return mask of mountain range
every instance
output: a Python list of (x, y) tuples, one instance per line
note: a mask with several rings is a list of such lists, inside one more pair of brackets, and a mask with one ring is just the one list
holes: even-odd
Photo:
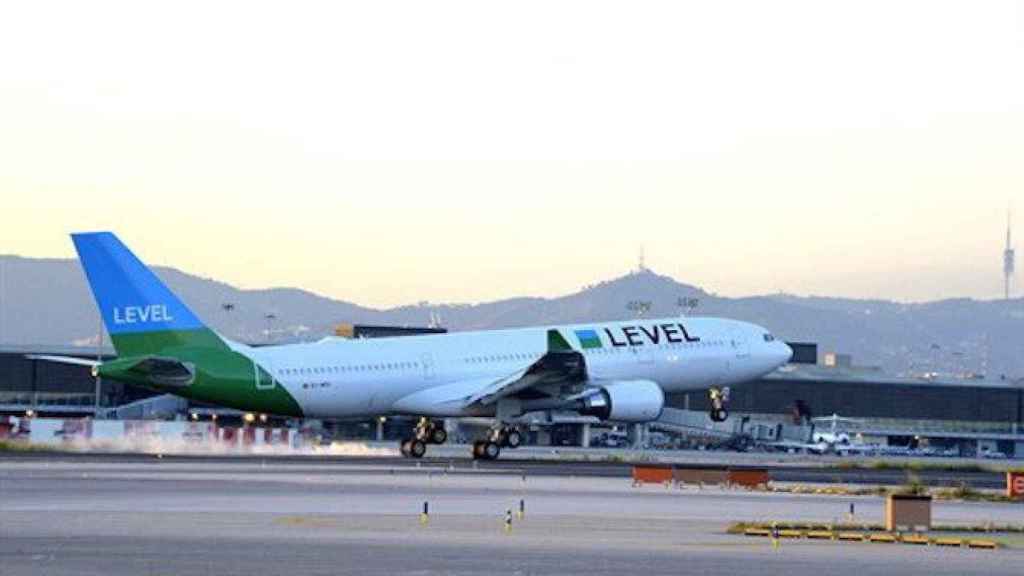
[[(387, 309), (375, 309), (293, 288), (243, 290), (212, 279), (197, 277), (172, 268), (155, 268), (156, 273), (207, 323), (227, 337), (253, 343), (316, 339), (331, 334), (338, 323), (422, 326), (435, 322), (451, 330), (466, 330), (625, 319), (640, 315), (656, 317), (682, 314), (718, 316), (750, 321), (765, 326), (789, 341), (817, 342), (822, 350), (851, 354), (856, 365), (877, 367), (895, 375), (987, 376), (993, 379), (1024, 376), (1024, 299), (990, 301), (952, 299), (923, 303), (798, 296), (783, 294), (735, 298), (723, 297), (644, 269), (585, 288), (573, 294), (551, 298), (522, 297), (477, 304), (443, 304), (421, 303)], [(96, 345), (99, 318), (78, 261), (0, 256), (0, 345)]]

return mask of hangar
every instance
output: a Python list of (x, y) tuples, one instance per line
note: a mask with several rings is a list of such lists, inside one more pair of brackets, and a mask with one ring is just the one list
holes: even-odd
[[(958, 427), (1012, 432), (1024, 431), (1024, 381), (1002, 381), (905, 378), (889, 376), (879, 372), (794, 364), (768, 375), (756, 382), (731, 389), (730, 406), (733, 413), (789, 415), (800, 417), (840, 415), (845, 417), (878, 420), (926, 421), (946, 421)], [(704, 411), (709, 407), (705, 394), (669, 394), (668, 403), (671, 407)]]

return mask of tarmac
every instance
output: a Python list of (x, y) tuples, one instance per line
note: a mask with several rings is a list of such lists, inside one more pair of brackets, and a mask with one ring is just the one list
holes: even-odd
[[(486, 471), (535, 476), (561, 476), (627, 478), (632, 476), (633, 461), (678, 466), (752, 468), (769, 469), (774, 481), (809, 484), (904, 485), (910, 476), (905, 466), (914, 466), (913, 476), (926, 485), (934, 487), (957, 487), (965, 485), (975, 489), (1002, 490), (1006, 484), (1005, 473), (998, 468), (1019, 465), (1015, 462), (995, 462), (972, 459), (934, 459), (830, 457), (798, 455), (692, 451), (653, 451), (643, 452), (609, 449), (577, 449), (528, 447), (505, 451), (497, 461), (475, 461), (469, 458), (469, 446), (431, 446), (427, 458), (416, 460), (398, 456), (394, 443), (350, 442), (301, 452), (287, 449), (254, 450), (247, 452), (214, 452), (179, 446), (148, 446), (144, 451), (132, 446), (131, 451), (79, 446), (61, 454), (62, 459), (98, 462), (149, 462), (157, 452), (167, 462), (204, 462), (208, 471), (220, 463), (257, 463), (270, 459), (279, 464), (318, 464), (317, 470), (327, 470), (324, 465), (343, 464), (330, 470), (332, 474), (353, 472), (361, 469), (407, 471), (444, 467), (456, 470)], [(55, 455), (48, 452), (0, 452), (0, 463), (11, 460), (50, 459)]]
[[(362, 461), (192, 460), (116, 458), (93, 460), (50, 455), (46, 457), (0, 459), (0, 576), (31, 574), (161, 575), (166, 574), (587, 574), (681, 574), (827, 573), (831, 575), (914, 574), (1020, 574), (1024, 559), (1024, 538), (996, 551), (858, 543), (785, 541), (775, 550), (768, 540), (729, 535), (724, 532), (733, 521), (842, 522), (852, 502), (858, 521), (877, 523), (883, 518), (881, 498), (759, 493), (738, 490), (632, 487), (627, 478), (524, 474), (504, 469), (456, 469), (441, 465), (402, 469)], [(937, 524), (1024, 524), (1024, 509), (1018, 504), (935, 502), (934, 517)], [(421, 515), (424, 502), (430, 503), (425, 524)], [(517, 517), (520, 500), (525, 503), (525, 516)], [(508, 510), (512, 511), (511, 528), (505, 524)]]

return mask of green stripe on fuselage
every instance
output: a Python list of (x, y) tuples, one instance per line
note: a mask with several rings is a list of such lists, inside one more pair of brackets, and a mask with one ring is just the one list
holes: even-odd
[[(191, 385), (179, 388), (159, 387), (141, 376), (121, 371), (112, 372), (100, 371), (104, 376), (202, 402), (248, 411), (295, 417), (300, 417), (304, 414), (294, 397), (264, 369), (248, 357), (231, 349), (211, 330), (204, 328), (198, 330), (146, 332), (111, 336), (119, 357), (156, 356), (175, 359), (194, 366), (196, 375)], [(256, 388), (257, 377), (263, 386)]]

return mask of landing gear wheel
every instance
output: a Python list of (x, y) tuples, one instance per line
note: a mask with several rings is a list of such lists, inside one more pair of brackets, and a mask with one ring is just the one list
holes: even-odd
[(421, 458), (425, 455), (426, 451), (426, 444), (422, 440), (414, 439), (409, 442), (408, 452), (410, 457), (417, 459)]
[(510, 448), (514, 449), (519, 447), (522, 443), (522, 437), (521, 433), (517, 430), (513, 428), (508, 431), (506, 435), (505, 441), (505, 445)]
[(400, 444), (400, 451), (403, 457), (411, 457), (410, 445), (412, 441), (408, 439), (403, 439)]
[(448, 435), (444, 427), (443, 421), (432, 421), (426, 418), (421, 418), (414, 430), (414, 438), (419, 440), (427, 444), (442, 444), (447, 441)]
[(497, 443), (488, 441), (483, 444), (481, 449), (484, 459), (489, 460), (494, 460), (498, 458), (500, 454), (500, 447)]
[(448, 435), (446, 431), (443, 427), (439, 426), (434, 428), (431, 432), (430, 437), (430, 442), (437, 445), (444, 444), (447, 440)]
[(487, 440), (489, 441), (476, 441), (473, 445), (473, 458), (479, 460), (494, 460), (498, 458), (500, 454), (500, 446), (495, 442)]
[(711, 420), (715, 422), (725, 422), (728, 418), (729, 414), (727, 410), (723, 408), (719, 408), (717, 409), (713, 409), (710, 414)]

